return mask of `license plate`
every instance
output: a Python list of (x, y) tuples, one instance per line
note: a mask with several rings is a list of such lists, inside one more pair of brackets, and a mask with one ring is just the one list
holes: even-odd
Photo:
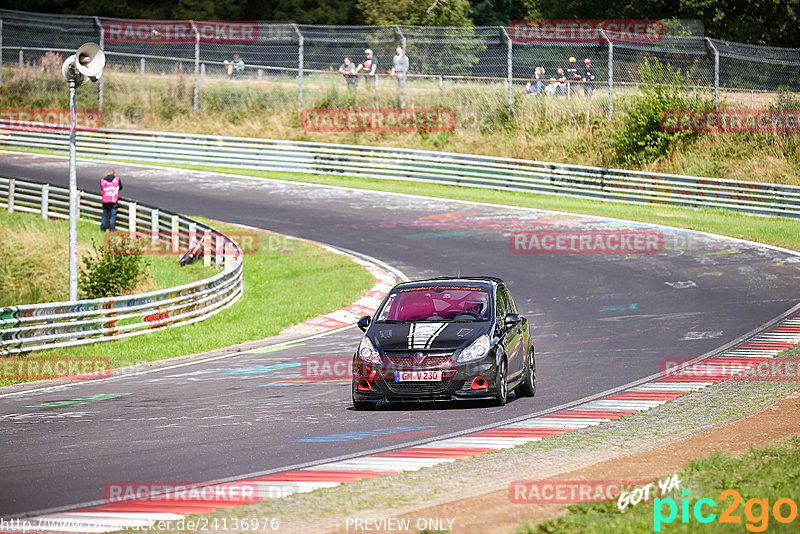
[(405, 372), (395, 372), (395, 381), (399, 382), (404, 381), (440, 381), (442, 378), (442, 371), (409, 371)]

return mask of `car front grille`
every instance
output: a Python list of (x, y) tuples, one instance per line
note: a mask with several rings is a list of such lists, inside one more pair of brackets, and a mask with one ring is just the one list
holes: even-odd
[(387, 356), (389, 360), (394, 366), (407, 370), (415, 370), (436, 369), (450, 367), (453, 361), (452, 357), (452, 353), (423, 353), (425, 356), (424, 360), (418, 364), (413, 360), (413, 353), (401, 353), (395, 354), (389, 353)]
[(419, 382), (412, 381), (406, 382), (398, 382), (388, 381), (387, 385), (390, 391), (394, 393), (406, 395), (432, 395), (444, 392), (450, 384), (450, 381), (432, 382), (421, 381)]

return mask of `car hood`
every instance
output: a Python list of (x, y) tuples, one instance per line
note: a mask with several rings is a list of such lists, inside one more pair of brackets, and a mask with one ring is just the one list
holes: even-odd
[(467, 344), (482, 334), (487, 333), (491, 326), (491, 321), (483, 322), (426, 322), (391, 324), (373, 323), (371, 335), (373, 341), (379, 349), (392, 351), (454, 350)]

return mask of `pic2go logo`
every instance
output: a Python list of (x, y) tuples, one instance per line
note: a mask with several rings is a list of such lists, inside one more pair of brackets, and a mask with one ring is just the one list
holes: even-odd
[[(790, 523), (796, 519), (798, 514), (797, 504), (791, 499), (783, 498), (776, 500), (770, 509), (769, 499), (750, 498), (745, 504), (744, 513), (747, 522), (745, 526), (749, 532), (763, 532), (768, 528), (770, 511), (778, 523), (786, 524)], [(690, 508), (695, 521), (702, 524), (712, 523), (718, 516), (711, 511), (716, 508), (717, 504), (712, 498), (700, 498), (691, 506), (688, 499), (689, 489), (683, 489), (680, 509), (681, 523), (690, 523)], [(673, 498), (654, 498), (653, 528), (655, 532), (661, 532), (662, 525), (672, 523), (676, 520), (679, 510), (679, 506)], [(735, 514), (742, 500), (741, 494), (735, 490), (728, 489), (721, 492), (718, 498), (722, 501), (732, 499), (731, 503), (719, 516), (718, 522), (729, 524), (742, 524), (741, 516)]]

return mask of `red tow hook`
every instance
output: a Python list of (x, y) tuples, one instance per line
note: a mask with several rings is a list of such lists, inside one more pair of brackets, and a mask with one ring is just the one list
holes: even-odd
[(476, 390), (482, 389), (486, 389), (488, 388), (488, 384), (486, 380), (482, 377), (480, 376), (476, 376), (478, 377), (474, 378), (471, 384), (471, 389)]

